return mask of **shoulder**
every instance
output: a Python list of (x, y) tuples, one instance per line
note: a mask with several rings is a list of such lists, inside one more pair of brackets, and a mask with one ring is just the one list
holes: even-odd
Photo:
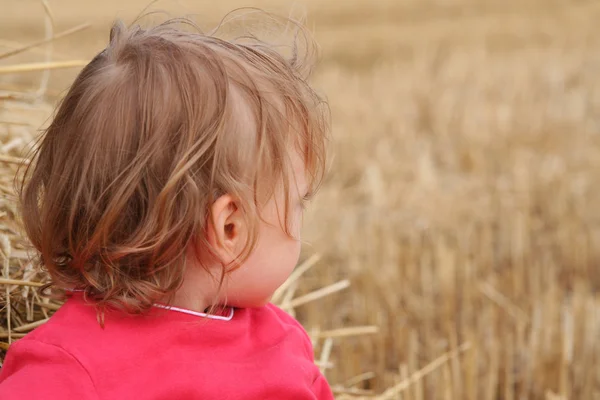
[(95, 308), (91, 305), (84, 303), (82, 299), (76, 298), (70, 298), (46, 323), (37, 328), (26, 336), (22, 341), (34, 341), (56, 346), (67, 350), (74, 349), (81, 343), (88, 343), (91, 337), (102, 331), (102, 329), (98, 322)]
[(39, 361), (47, 362), (51, 360), (54, 361), (60, 361), (60, 364), (73, 367), (77, 369), (85, 370), (79, 361), (70, 352), (58, 345), (52, 343), (48, 343), (31, 337), (25, 337), (11, 344), (8, 350), (6, 360), (2, 367), (2, 373), (6, 372), (21, 364), (33, 364)]
[(269, 303), (269, 304), (265, 306), (265, 309), (272, 314), (283, 324), (288, 327), (300, 337), (302, 341), (305, 348), (307, 354), (312, 361), (314, 357), (312, 341), (304, 328), (296, 319), (286, 312), (280, 308), (273, 304)]
[(67, 398), (96, 399), (97, 395), (94, 383), (90, 375), (78, 359), (66, 350), (57, 345), (26, 337), (14, 343), (9, 349), (4, 363), (0, 371), (0, 398), (5, 399), (32, 399), (36, 398), (57, 399)]
[(284, 310), (273, 304), (269, 303), (265, 307), (268, 311), (276, 316), (280, 320), (284, 323), (291, 325), (305, 332), (305, 331), (301, 324), (297, 320)]

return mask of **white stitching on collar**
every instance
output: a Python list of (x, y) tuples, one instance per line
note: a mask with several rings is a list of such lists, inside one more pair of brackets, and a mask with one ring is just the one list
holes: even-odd
[(179, 312), (190, 315), (212, 319), (225, 321), (229, 321), (233, 318), (234, 314), (234, 308), (230, 308), (230, 313), (226, 316), (214, 315), (201, 312), (198, 312), (187, 309), (159, 304), (155, 304), (152, 306), (159, 308)]

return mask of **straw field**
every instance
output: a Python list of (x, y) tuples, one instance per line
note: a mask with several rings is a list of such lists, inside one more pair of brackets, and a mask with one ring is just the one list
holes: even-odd
[[(322, 48), (322, 60), (313, 84), (328, 96), (333, 116), (334, 158), (328, 179), (305, 219), (305, 245), (301, 278), (290, 282), (275, 299), (299, 318), (314, 339), (317, 359), (340, 398), (509, 400), (516, 399), (600, 399), (600, 162), (600, 3), (596, 1), (388, 0), (305, 0), (309, 21)], [(11, 183), (19, 157), (80, 67), (7, 73), (11, 66), (50, 61), (58, 68), (88, 60), (106, 43), (108, 23), (116, 16), (131, 18), (148, 2), (107, 0), (100, 2), (48, 1), (50, 15), (38, 1), (0, 0), (0, 248), (4, 267), (0, 288), (0, 344), (3, 348), (46, 319), (58, 305), (39, 297), (32, 286), (45, 279), (27, 263), (26, 241), (20, 237)], [(198, 20), (210, 25), (227, 10), (248, 3), (235, 0), (212, 2), (182, 0), (164, 5), (171, 13), (198, 12)], [(81, 30), (14, 55), (3, 54), (74, 28)], [(272, 0), (258, 0), (252, 4), (273, 11), (289, 11), (291, 3)]]

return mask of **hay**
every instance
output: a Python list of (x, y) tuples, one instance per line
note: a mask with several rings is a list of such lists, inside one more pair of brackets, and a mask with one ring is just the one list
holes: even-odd
[(29, 245), (22, 233), (16, 208), (16, 196), (13, 189), (13, 181), (19, 165), (27, 163), (20, 151), (27, 150), (27, 146), (35, 137), (35, 129), (42, 124), (51, 111), (51, 107), (46, 103), (36, 101), (34, 95), (21, 94), (10, 98), (6, 96), (0, 102), (0, 247), (0, 257), (3, 267), (0, 279), (0, 302), (2, 306), (0, 314), (0, 348), (6, 349), (11, 342), (44, 322), (49, 316), (49, 311), (57, 309), (58, 305), (40, 297), (36, 290), (46, 279), (45, 275), (34, 268), (28, 255)]
[[(21, 91), (0, 87), (0, 240), (1, 248), (0, 255), (3, 265), (0, 287), (5, 288), (0, 293), (0, 302), (2, 306), (0, 314), (0, 349), (5, 352), (13, 340), (23, 337), (26, 333), (45, 322), (51, 314), (47, 311), (57, 310), (59, 305), (41, 297), (35, 289), (43, 284), (47, 278), (44, 274), (34, 268), (28, 255), (29, 245), (22, 233), (18, 217), (16, 199), (13, 182), (19, 167), (28, 164), (28, 160), (23, 157), (36, 135), (36, 129), (42, 126), (52, 109), (51, 105), (41, 100), (46, 91), (49, 75), (45, 67), (51, 66), (52, 48), (48, 46), (45, 51), (46, 63), (38, 63), (44, 65), (42, 77), (37, 91)], [(45, 25), (46, 37), (42, 40), (0, 53), (0, 60), (34, 49), (38, 46), (51, 43), (55, 39), (80, 31), (83, 27), (67, 31), (55, 36), (53, 26), (53, 16), (46, 1), (42, 1), (45, 13)], [(33, 69), (32, 66), (0, 66), (6, 73)], [(4, 354), (0, 351), (0, 363)]]

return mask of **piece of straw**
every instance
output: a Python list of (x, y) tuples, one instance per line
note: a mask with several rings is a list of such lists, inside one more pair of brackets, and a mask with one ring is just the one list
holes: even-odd
[(317, 360), (315, 361), (315, 365), (321, 369), (321, 371), (325, 370), (326, 369), (330, 369), (334, 367), (334, 364), (330, 362), (328, 362), (322, 363), (321, 361)]
[(25, 72), (31, 72), (44, 70), (73, 68), (78, 67), (82, 67), (88, 64), (90, 62), (86, 60), (69, 60), (67, 61), (58, 61), (46, 62), (30, 63), (18, 64), (0, 67), (0, 74), (18, 73)]
[[(51, 62), (53, 52), (53, 48), (51, 40), (54, 35), (54, 17), (49, 4), (47, 0), (40, 0), (43, 6), (45, 14), (45, 39), (49, 41), (48, 47), (46, 45), (45, 62)], [(36, 97), (39, 98), (43, 97), (47, 89), (50, 76), (50, 69), (44, 69), (43, 71), (38, 90), (36, 92)]]
[(321, 355), (319, 359), (319, 364), (321, 367), (321, 373), (324, 373), (325, 368), (323, 366), (327, 365), (329, 362), (329, 360), (331, 353), (333, 345), (333, 341), (331, 338), (327, 338), (324, 343), (322, 348)]
[(343, 280), (334, 284), (324, 287), (320, 289), (299, 297), (295, 299), (290, 302), (290, 307), (294, 308), (316, 300), (347, 288), (350, 286), (349, 280)]
[[(26, 336), (26, 333), (14, 333), (14, 332), (10, 335), (12, 339), (18, 339), (23, 337)], [(7, 339), (9, 335), (8, 332), (0, 332), (0, 339)]]
[[(43, 301), (39, 295), (38, 291), (32, 291), (33, 293), (33, 299), (30, 301), (29, 297), (27, 295), (29, 291), (30, 287), (25, 287), (23, 290), (23, 295), (29, 303), (30, 307), (28, 310), (31, 314), (33, 316), (35, 306), (41, 303), (43, 303)], [(48, 314), (48, 309), (46, 308), (41, 307), (42, 314), (43, 314), (46, 319), (50, 317), (50, 314)], [(33, 318), (28, 317), (28, 321), (33, 321)]]
[(387, 390), (381, 395), (376, 398), (378, 400), (389, 400), (395, 398), (413, 384), (443, 365), (451, 359), (459, 355), (470, 348), (470, 343), (467, 342), (461, 345), (458, 349), (447, 352), (436, 359), (421, 369), (412, 374), (409, 378), (404, 380)]
[(25, 286), (36, 287), (40, 287), (44, 285), (43, 283), (30, 281), (22, 280), (7, 278), (1, 278), (0, 276), (0, 285), (6, 285)]
[(36, 42), (31, 43), (15, 49), (10, 50), (0, 54), (0, 59), (1, 59), (16, 55), (26, 51), (44, 44), (49, 43), (58, 39), (63, 38), (81, 31), (90, 27), (92, 25), (88, 23), (83, 23), (48, 38), (45, 38)]
[(293, 281), (291, 285), (287, 290), (281, 301), (280, 307), (284, 310), (292, 315), (294, 314), (294, 310), (293, 309), (290, 305), (292, 301), (298, 286), (298, 281)]
[(550, 390), (547, 390), (545, 393), (545, 400), (567, 400), (566, 398), (560, 395), (555, 393)]
[(0, 124), (12, 125), (19, 126), (31, 126), (31, 123), (20, 121), (2, 120), (0, 120)]
[(22, 100), (27, 97), (20, 93), (0, 93), (0, 100)]
[(34, 322), (22, 325), (13, 329), (14, 332), (18, 332), (20, 333), (29, 331), (42, 325), (45, 323), (49, 320), (47, 317), (46, 319), (42, 319)]
[(61, 308), (61, 305), (56, 304), (52, 303), (38, 302), (35, 304), (45, 309), (50, 309), (48, 310), (56, 311)]
[(11, 164), (29, 164), (30, 162), (28, 159), (10, 156), (8, 155), (0, 154), (0, 162), (3, 162)]
[(284, 283), (277, 289), (272, 298), (272, 303), (279, 303), (286, 290), (290, 287), (307, 271), (318, 262), (321, 258), (321, 254), (314, 254), (300, 265), (294, 269), (292, 273)]
[(493, 286), (486, 282), (482, 282), (479, 286), (480, 291), (487, 297), (495, 303), (502, 308), (510, 315), (514, 317), (514, 318), (523, 322), (528, 322), (529, 318), (527, 314), (521, 309), (517, 306), (504, 295), (495, 289)]
[(343, 386), (346, 387), (352, 387), (357, 385), (367, 380), (369, 380), (375, 378), (376, 376), (375, 372), (371, 371), (370, 371), (358, 375), (351, 378), (346, 381)]
[(376, 326), (357, 326), (355, 327), (348, 327), (319, 332), (317, 336), (319, 338), (335, 338), (353, 336), (358, 336), (371, 334), (375, 334), (379, 333), (379, 328)]
[[(3, 274), (6, 279), (10, 279), (10, 273), (9, 262), (11, 249), (11, 245), (9, 240), (6, 235), (1, 235), (0, 238), (1, 249), (1, 253), (3, 258)], [(12, 343), (12, 328), (11, 330), (12, 307), (10, 294), (10, 290), (9, 286), (6, 286), (5, 291), (6, 300), (7, 326), (7, 332), (8, 344)]]
[(353, 396), (369, 396), (373, 395), (373, 391), (371, 390), (360, 389), (354, 388), (345, 388), (337, 386), (333, 386), (335, 387), (332, 387), (332, 392), (337, 395), (343, 394)]

